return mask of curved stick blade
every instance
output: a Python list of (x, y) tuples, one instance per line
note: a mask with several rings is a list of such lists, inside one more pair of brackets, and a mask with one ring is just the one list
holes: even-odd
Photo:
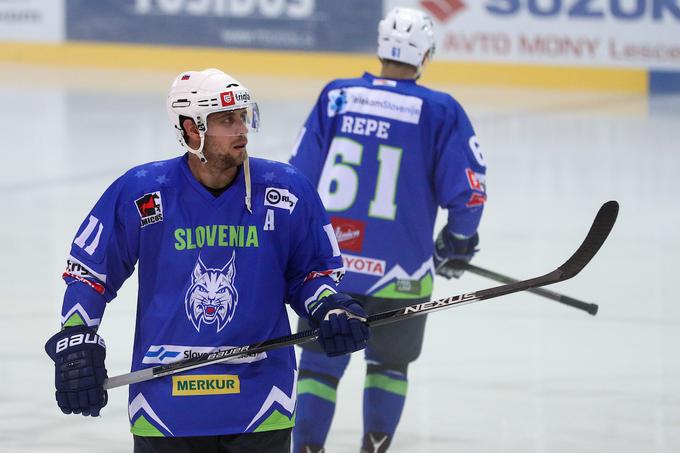
[(580, 247), (577, 250), (565, 263), (557, 268), (561, 273), (561, 279), (564, 280), (571, 278), (576, 275), (586, 266), (599, 250), (607, 238), (613, 227), (617, 218), (619, 207), (618, 202), (612, 200), (603, 204), (599, 210), (587, 235)]

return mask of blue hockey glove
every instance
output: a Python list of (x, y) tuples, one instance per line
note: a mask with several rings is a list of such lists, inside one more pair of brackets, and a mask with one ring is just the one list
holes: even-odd
[(478, 250), (476, 247), (479, 242), (479, 237), (477, 233), (468, 238), (459, 237), (450, 232), (445, 225), (439, 234), (435, 242), (433, 259), (436, 273), (448, 279), (453, 278), (460, 278), (464, 271), (464, 265), (469, 262)]
[(104, 381), (107, 377), (107, 372), (104, 364), (106, 349), (104, 341), (93, 329), (83, 326), (67, 328), (56, 334), (48, 340), (45, 346), (46, 352), (55, 363), (55, 380), (57, 404), (64, 413), (69, 414), (73, 413), (96, 417), (107, 402), (107, 393), (103, 388)]
[(313, 309), (309, 319), (310, 325), (321, 330), (317, 340), (328, 356), (339, 356), (360, 350), (365, 348), (370, 335), (366, 322), (367, 316), (360, 302), (345, 294), (338, 293), (322, 298)]

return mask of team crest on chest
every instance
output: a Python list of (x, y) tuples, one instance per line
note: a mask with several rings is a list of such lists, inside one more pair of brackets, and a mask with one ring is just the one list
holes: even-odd
[(218, 333), (233, 319), (238, 301), (238, 293), (234, 285), (235, 274), (236, 270), (235, 263), (235, 252), (232, 252), (232, 256), (222, 269), (212, 268), (207, 268), (199, 257), (191, 276), (191, 284), (185, 296), (186, 315), (199, 333), (202, 325), (213, 326)]

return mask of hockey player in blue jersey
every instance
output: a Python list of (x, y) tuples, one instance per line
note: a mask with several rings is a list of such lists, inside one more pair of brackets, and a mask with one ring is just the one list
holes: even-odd
[[(259, 114), (248, 90), (234, 78), (216, 69), (182, 72), (173, 83), (167, 99), (168, 114), (186, 155), (133, 168), (114, 182), (91, 210), (75, 236), (64, 276), (67, 285), (62, 308), (62, 330), (47, 341), (46, 350), (55, 363), (56, 402), (63, 412), (97, 417), (108, 400), (102, 385), (107, 376), (104, 361), (107, 349), (98, 329), (106, 306), (137, 265), (139, 282), (132, 371), (164, 364), (234, 346), (250, 344), (291, 333), (285, 303), (321, 331), (319, 344), (328, 355), (341, 355), (363, 348), (369, 334), (360, 302), (334, 289), (344, 271), (335, 235), (314, 186), (291, 165), (247, 157), (248, 133), (258, 130)], [(135, 452), (177, 451), (216, 452), (248, 451), (289, 452), (296, 400), (297, 367), (292, 346), (130, 385), (129, 412)]]
[[(331, 219), (339, 243), (347, 273), (339, 288), (364, 302), (369, 315), (429, 300), (435, 272), (448, 278), (461, 276), (463, 263), (469, 261), (475, 253), (478, 240), (477, 232), (485, 200), (485, 163), (471, 123), (461, 105), (448, 94), (428, 89), (415, 82), (434, 53), (433, 21), (425, 14), (413, 9), (395, 8), (379, 24), (378, 55), (383, 66), (379, 78), (367, 73), (358, 78), (332, 81), (323, 90), (302, 129), (290, 163), (306, 175), (318, 190)], [(363, 431), (362, 452), (385, 452), (390, 445), (402, 412), (406, 396), (408, 367), (420, 354), (426, 317), (417, 317), (410, 320), (373, 329), (365, 354), (367, 365), (363, 403)], [(316, 453), (322, 451), (334, 412), (337, 386), (349, 361), (349, 356), (330, 358), (314, 345), (303, 346), (298, 379), (298, 409), (293, 439), (295, 453)], [(448, 222), (432, 245), (433, 230), (438, 206), (448, 209)]]

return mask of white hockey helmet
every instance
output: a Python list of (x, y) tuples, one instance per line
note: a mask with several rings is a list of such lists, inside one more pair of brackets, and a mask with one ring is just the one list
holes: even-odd
[(419, 10), (410, 8), (396, 7), (389, 12), (379, 24), (378, 49), (377, 53), (379, 58), (396, 61), (408, 64), (420, 69), (423, 63), (424, 58), (429, 50), (431, 59), (435, 50), (433, 23), (429, 15)]
[[(166, 106), (169, 117), (181, 145), (188, 151), (197, 155), (203, 163), (207, 162), (203, 152), (205, 140), (205, 135), (209, 135), (208, 130), (208, 115), (217, 112), (244, 109), (244, 121), (249, 132), (256, 132), (259, 127), (259, 112), (256, 103), (252, 101), (249, 90), (238, 82), (235, 78), (217, 69), (211, 68), (200, 71), (189, 71), (179, 74), (171, 86), (167, 98)], [(200, 136), (200, 144), (198, 149), (191, 148), (186, 142), (181, 122), (181, 117), (187, 117), (193, 119), (198, 129)], [(239, 135), (244, 134), (242, 130), (234, 130), (233, 135)], [(222, 130), (219, 135), (225, 135)]]

